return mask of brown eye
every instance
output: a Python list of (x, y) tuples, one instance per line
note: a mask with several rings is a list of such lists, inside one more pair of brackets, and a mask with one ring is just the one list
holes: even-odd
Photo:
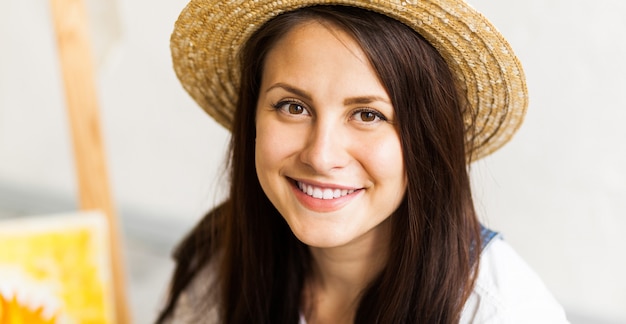
[(362, 109), (358, 110), (353, 113), (352, 118), (357, 121), (363, 123), (375, 123), (379, 121), (383, 121), (388, 120), (381, 113), (377, 111), (372, 109), (366, 108), (367, 109)]
[(296, 104), (288, 104), (288, 112), (291, 114), (301, 114), (304, 112), (304, 108), (300, 105)]
[(310, 115), (309, 111), (304, 104), (298, 101), (294, 100), (284, 100), (271, 105), (276, 109), (282, 113), (289, 115)]
[(372, 112), (368, 111), (362, 111), (364, 112), (360, 112), (360, 117), (361, 121), (367, 122), (371, 122), (376, 120), (377, 116)]

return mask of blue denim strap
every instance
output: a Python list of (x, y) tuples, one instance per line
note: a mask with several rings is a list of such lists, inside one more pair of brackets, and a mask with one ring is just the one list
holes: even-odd
[(493, 231), (486, 227), (481, 224), (481, 236), (482, 242), (481, 247), (481, 251), (495, 238), (499, 236), (500, 234), (494, 231)]
[[(493, 231), (486, 227), (481, 224), (481, 238), (480, 251), (479, 255), (489, 244), (489, 243), (493, 241), (493, 239), (500, 236), (500, 234), (494, 231)], [(474, 253), (473, 253), (476, 246), (475, 242), (472, 242), (471, 246), (470, 247), (470, 251), (473, 257)]]

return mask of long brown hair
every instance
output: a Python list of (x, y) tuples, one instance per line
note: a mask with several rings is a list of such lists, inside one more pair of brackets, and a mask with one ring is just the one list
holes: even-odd
[(397, 211), (391, 216), (392, 232), (388, 264), (362, 293), (355, 319), (359, 323), (458, 323), (464, 303), (472, 291), (477, 269), (480, 241), (480, 227), (473, 207), (466, 161), (472, 149), (465, 141), (467, 130), (463, 121), (464, 100), (445, 61), (431, 45), (410, 28), (386, 16), (356, 8), (336, 6), (315, 6), (280, 15), (264, 25), (249, 40), (241, 52), (241, 83), (232, 134), (229, 166), (231, 185), (229, 200), (208, 214), (178, 247), (175, 256), (178, 264), (172, 282), (169, 300), (158, 321), (162, 322), (171, 316), (178, 297), (197, 273), (210, 262), (216, 264), (218, 297), (220, 321), (226, 323), (298, 323), (303, 285), (311, 267), (311, 257), (308, 248), (295, 237), (281, 216), (266, 197), (258, 181), (254, 165), (255, 147), (255, 112), (265, 56), (275, 43), (289, 30), (300, 23), (313, 19), (338, 26), (354, 37), (368, 57), (390, 97), (396, 113), (408, 183), (406, 194)]

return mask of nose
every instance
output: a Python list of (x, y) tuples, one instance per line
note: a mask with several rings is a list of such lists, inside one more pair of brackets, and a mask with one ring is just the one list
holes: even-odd
[(347, 149), (347, 134), (343, 134), (342, 128), (330, 123), (315, 122), (312, 126), (304, 146), (300, 154), (300, 159), (303, 163), (311, 168), (318, 174), (327, 174), (331, 171), (345, 167), (349, 161), (349, 153)]

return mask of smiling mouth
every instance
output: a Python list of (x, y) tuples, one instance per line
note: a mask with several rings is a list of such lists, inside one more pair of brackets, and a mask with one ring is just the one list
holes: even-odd
[(320, 187), (315, 186), (298, 181), (295, 181), (297, 187), (305, 194), (314, 198), (318, 199), (322, 199), (326, 200), (335, 199), (346, 196), (353, 193), (358, 190), (352, 189), (326, 188)]

